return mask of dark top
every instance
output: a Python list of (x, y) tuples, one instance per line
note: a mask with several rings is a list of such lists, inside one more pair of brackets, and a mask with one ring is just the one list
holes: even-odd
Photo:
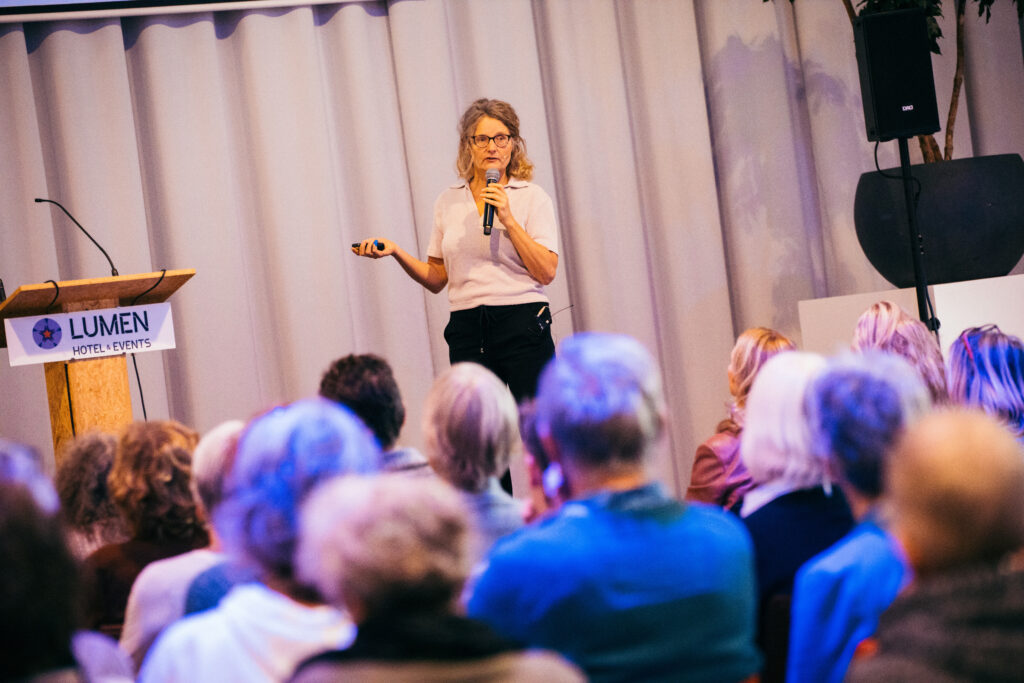
[(491, 681), (506, 683), (534, 680), (556, 683), (581, 683), (584, 679), (580, 672), (552, 653), (527, 651), (498, 635), (482, 622), (451, 614), (426, 613), (414, 610), (398, 610), (366, 620), (359, 625), (356, 639), (347, 650), (325, 652), (302, 662), (291, 679), (292, 683), (319, 683), (323, 681), (368, 681), (394, 683), (398, 681), (461, 683)]
[(846, 500), (838, 487), (832, 487), (830, 496), (821, 486), (789, 492), (772, 500), (743, 519), (753, 541), (759, 604), (758, 629), (758, 643), (765, 657), (761, 683), (771, 683), (784, 680), (789, 646), (790, 604), (796, 572), (803, 564), (841, 539), (853, 528), (854, 520)]
[(762, 603), (776, 594), (791, 594), (795, 573), (806, 561), (837, 542), (853, 528), (854, 520), (846, 500), (838, 487), (832, 487), (831, 495), (827, 495), (822, 486), (797, 490), (776, 498), (743, 519), (753, 541), (754, 547), (756, 577), (759, 597)]
[(106, 634), (116, 639), (120, 637), (130, 590), (137, 576), (149, 563), (181, 554), (201, 546), (205, 540), (187, 541), (180, 540), (162, 541), (132, 539), (125, 542), (101, 547), (86, 558), (83, 567), (84, 574), (92, 580), (87, 604), (86, 627)]
[(232, 560), (226, 560), (204, 571), (194, 578), (187, 590), (185, 598), (184, 615), (199, 613), (217, 607), (224, 596), (236, 585), (254, 582), (258, 580), (258, 573), (254, 568)]
[(958, 570), (919, 580), (900, 595), (880, 618), (877, 633), (878, 651), (873, 657), (854, 659), (846, 679), (855, 683), (867, 681), (965, 681), (1014, 682), (1022, 680), (1024, 657), (1024, 572), (984, 566)]
[(326, 652), (311, 658), (306, 662), (370, 660), (405, 661), (430, 660), (454, 661), (485, 657), (521, 649), (518, 645), (498, 635), (483, 622), (452, 614), (397, 614), (392, 616), (367, 619), (359, 625), (356, 639), (350, 647), (344, 650)]

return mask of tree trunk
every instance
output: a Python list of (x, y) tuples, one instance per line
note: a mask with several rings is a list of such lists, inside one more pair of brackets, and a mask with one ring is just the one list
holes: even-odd
[(930, 163), (943, 160), (942, 151), (935, 139), (934, 135), (931, 134), (917, 135), (924, 163)]
[(857, 15), (852, 3), (852, 0), (841, 0), (847, 12), (852, 27)]
[(946, 127), (944, 160), (952, 159), (953, 151), (954, 129), (957, 116), (959, 97), (963, 82), (965, 69), (964, 60), (965, 56), (964, 43), (964, 29), (966, 0), (956, 0), (956, 66), (952, 92)]

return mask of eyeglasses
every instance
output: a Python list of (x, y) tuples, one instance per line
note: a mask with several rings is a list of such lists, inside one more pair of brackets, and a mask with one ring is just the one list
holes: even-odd
[(498, 148), (505, 148), (508, 144), (511, 138), (511, 136), (507, 134), (499, 134), (494, 136), (479, 135), (473, 136), (469, 136), (469, 140), (476, 148), (483, 149), (487, 147), (492, 139)]
[(965, 329), (961, 334), (959, 338), (971, 363), (975, 363), (974, 349), (972, 347), (972, 341), (976, 344), (981, 338), (991, 335), (1003, 335), (1001, 329), (995, 324), (988, 324), (978, 327), (973, 327)]

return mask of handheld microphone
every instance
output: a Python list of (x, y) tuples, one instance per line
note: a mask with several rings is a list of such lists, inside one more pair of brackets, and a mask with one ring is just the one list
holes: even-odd
[[(488, 203), (484, 205), (483, 224), (483, 235), (489, 236), (493, 227), (495, 207)], [(501, 172), (497, 169), (488, 169), (485, 174), (487, 185), (500, 182)]]
[[(380, 250), (384, 249), (384, 243), (378, 240), (374, 240), (373, 246)], [(352, 248), (357, 249), (359, 248), (361, 244), (360, 242), (352, 243)]]
[(117, 270), (105, 249), (101, 246), (81, 224), (71, 215), (69, 211), (58, 202), (54, 200), (42, 198), (36, 198), (33, 200), (37, 203), (45, 202), (54, 204), (64, 212), (71, 220), (95, 245), (103, 254), (106, 258), (111, 268), (111, 275), (115, 277), (119, 275)]

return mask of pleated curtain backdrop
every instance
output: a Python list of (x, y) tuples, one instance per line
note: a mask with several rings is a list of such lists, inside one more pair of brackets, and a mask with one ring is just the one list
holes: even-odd
[[(864, 131), (852, 31), (840, 1), (680, 0), (395, 0), (273, 9), (0, 24), (0, 276), (11, 293), (19, 284), (102, 276), (110, 271), (101, 254), (57, 211), (31, 201), (40, 196), (60, 200), (106, 246), (121, 273), (193, 267), (198, 273), (173, 299), (178, 349), (138, 356), (149, 417), (177, 419), (199, 430), (316, 392), (320, 375), (333, 358), (352, 352), (382, 354), (395, 368), (409, 410), (401, 441), (419, 446), (422, 402), (434, 377), (446, 367), (447, 294), (431, 295), (410, 280), (394, 262), (355, 258), (347, 247), (363, 237), (386, 236), (423, 257), (430, 236), (434, 200), (455, 178), (458, 115), (477, 96), (502, 98), (516, 106), (539, 183), (556, 199), (562, 245), (559, 274), (549, 291), (556, 316), (555, 339), (583, 329), (624, 332), (638, 337), (660, 360), (670, 409), (670, 436), (654, 472), (678, 492), (684, 492), (695, 447), (725, 414), (725, 368), (735, 334), (752, 325), (771, 325), (798, 339), (797, 301), (888, 288), (856, 244), (851, 207), (857, 178), (875, 164)], [(1019, 26), (1010, 3), (996, 3), (991, 24), (968, 17), (969, 80), (958, 116), (956, 156), (1024, 151), (1024, 73)], [(0, 352), (0, 434), (51, 451), (42, 367), (11, 368)], [(940, 110), (945, 109), (952, 80), (954, 26), (944, 23), (944, 55), (934, 58)], [(894, 142), (879, 150), (883, 168), (898, 164)]]

